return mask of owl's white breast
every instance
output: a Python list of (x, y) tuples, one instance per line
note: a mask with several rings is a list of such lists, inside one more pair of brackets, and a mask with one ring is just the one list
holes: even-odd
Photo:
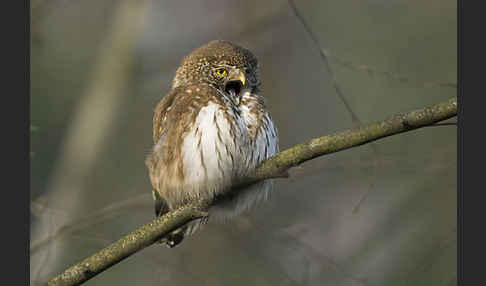
[[(264, 123), (258, 133), (253, 137), (249, 135), (248, 126), (255, 126), (257, 119), (245, 105), (241, 107), (239, 114), (235, 114), (232, 109), (222, 108), (218, 103), (211, 103), (201, 109), (193, 125), (185, 137), (182, 148), (182, 156), (184, 163), (184, 193), (192, 197), (213, 197), (229, 190), (235, 179), (244, 176), (260, 162), (278, 152), (278, 141), (275, 127), (269, 115), (265, 112)], [(230, 202), (213, 208), (212, 217), (231, 217), (250, 207), (257, 202), (266, 198), (271, 187), (271, 182), (266, 181), (245, 190)], [(228, 122), (232, 117), (233, 123)]]
[[(233, 178), (243, 175), (245, 170), (247, 169), (245, 165), (246, 155), (249, 149), (248, 135), (244, 123), (243, 119), (235, 114), (230, 110), (224, 110), (216, 103), (211, 103), (201, 109), (193, 125), (185, 137), (182, 148), (182, 156), (184, 163), (184, 175), (186, 194), (196, 198), (202, 195), (214, 196), (221, 193), (231, 185)], [(233, 125), (228, 120), (229, 117), (234, 118)]]

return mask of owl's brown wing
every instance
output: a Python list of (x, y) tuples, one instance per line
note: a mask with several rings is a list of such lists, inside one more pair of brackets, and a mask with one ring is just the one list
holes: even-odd
[(195, 86), (180, 87), (173, 90), (164, 97), (159, 103), (154, 111), (153, 124), (153, 140), (156, 147), (151, 155), (147, 158), (146, 163), (149, 169), (151, 180), (154, 190), (155, 211), (157, 216), (162, 215), (169, 210), (161, 194), (165, 193), (164, 184), (164, 180), (173, 180), (178, 174), (161, 173), (160, 171), (177, 163), (179, 168), (180, 162), (181, 150), (184, 138), (184, 134), (188, 131), (194, 122), (201, 108), (206, 105), (211, 99), (217, 100), (218, 94), (214, 88), (206, 85), (193, 85)]
[[(169, 92), (158, 104), (154, 112), (153, 123), (153, 138), (154, 144), (157, 144), (161, 137), (166, 133), (167, 129), (167, 114), (170, 110), (175, 98), (176, 98), (177, 93), (173, 92)], [(166, 203), (161, 197), (157, 189), (156, 191), (157, 186), (153, 185), (152, 193), (155, 205), (155, 213), (156, 217), (160, 216), (169, 211), (168, 207)], [(146, 163), (149, 168), (151, 177), (155, 175), (154, 171), (157, 169), (158, 162), (157, 162), (152, 153), (147, 159)]]
[(165, 122), (167, 118), (167, 114), (175, 99), (177, 94), (177, 92), (172, 91), (162, 98), (162, 99), (158, 104), (154, 112), (153, 123), (153, 138), (154, 144), (157, 144), (160, 138), (163, 133), (166, 126)]

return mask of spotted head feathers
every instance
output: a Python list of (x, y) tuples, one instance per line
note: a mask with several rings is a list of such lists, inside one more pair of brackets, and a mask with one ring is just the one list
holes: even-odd
[[(172, 88), (176, 88), (182, 86), (186, 86), (194, 84), (208, 84), (213, 86), (222, 91), (231, 87), (238, 88), (247, 88), (253, 92), (257, 92), (258, 87), (260, 83), (258, 61), (251, 51), (227, 41), (217, 40), (208, 43), (198, 48), (185, 57), (182, 61), (180, 67), (176, 70), (176, 75), (173, 81)], [(242, 86), (234, 86), (236, 80), (240, 81)], [(233, 81), (233, 86), (226, 86)]]

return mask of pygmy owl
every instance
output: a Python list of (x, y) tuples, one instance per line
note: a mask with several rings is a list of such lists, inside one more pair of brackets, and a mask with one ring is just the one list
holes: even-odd
[[(256, 203), (266, 199), (272, 187), (270, 179), (231, 193), (232, 187), (238, 179), (243, 178), (262, 161), (278, 152), (278, 140), (276, 128), (265, 106), (264, 99), (259, 93), (259, 69), (257, 59), (249, 50), (226, 41), (212, 41), (195, 50), (183, 59), (172, 82), (172, 89), (157, 105), (153, 120), (153, 150), (146, 160), (152, 186), (156, 217), (195, 199), (209, 199), (212, 203), (208, 218), (224, 220), (239, 214)], [(177, 245), (185, 236), (194, 232), (206, 220), (197, 220), (175, 231), (163, 240), (170, 248)]]

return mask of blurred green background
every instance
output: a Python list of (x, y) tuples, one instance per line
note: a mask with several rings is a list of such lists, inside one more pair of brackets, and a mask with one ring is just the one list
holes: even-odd
[[(281, 150), (309, 139), (352, 127), (351, 117), (334, 90), (332, 79), (319, 57), (319, 53), (286, 1), (157, 1), (31, 0), (31, 124), (35, 127), (31, 134), (31, 285), (40, 285), (70, 266), (154, 218), (151, 189), (144, 160), (152, 144), (152, 115), (156, 104), (169, 89), (176, 68), (184, 55), (212, 39), (230, 40), (252, 50), (259, 59), (262, 71), (262, 91), (279, 130)], [(291, 179), (277, 181), (276, 188), (269, 201), (226, 224), (211, 224), (173, 250), (156, 245), (145, 249), (89, 281), (85, 285), (450, 285), (456, 285), (456, 126), (426, 128), (391, 137), (366, 145), (316, 159), (291, 172)], [(456, 1), (356, 0), (329, 1), (303, 0), (295, 3), (327, 52), (335, 77), (351, 107), (363, 123), (381, 120), (388, 116), (448, 100), (456, 94), (456, 88), (445, 83), (455, 83), (457, 77), (456, 36)]]

